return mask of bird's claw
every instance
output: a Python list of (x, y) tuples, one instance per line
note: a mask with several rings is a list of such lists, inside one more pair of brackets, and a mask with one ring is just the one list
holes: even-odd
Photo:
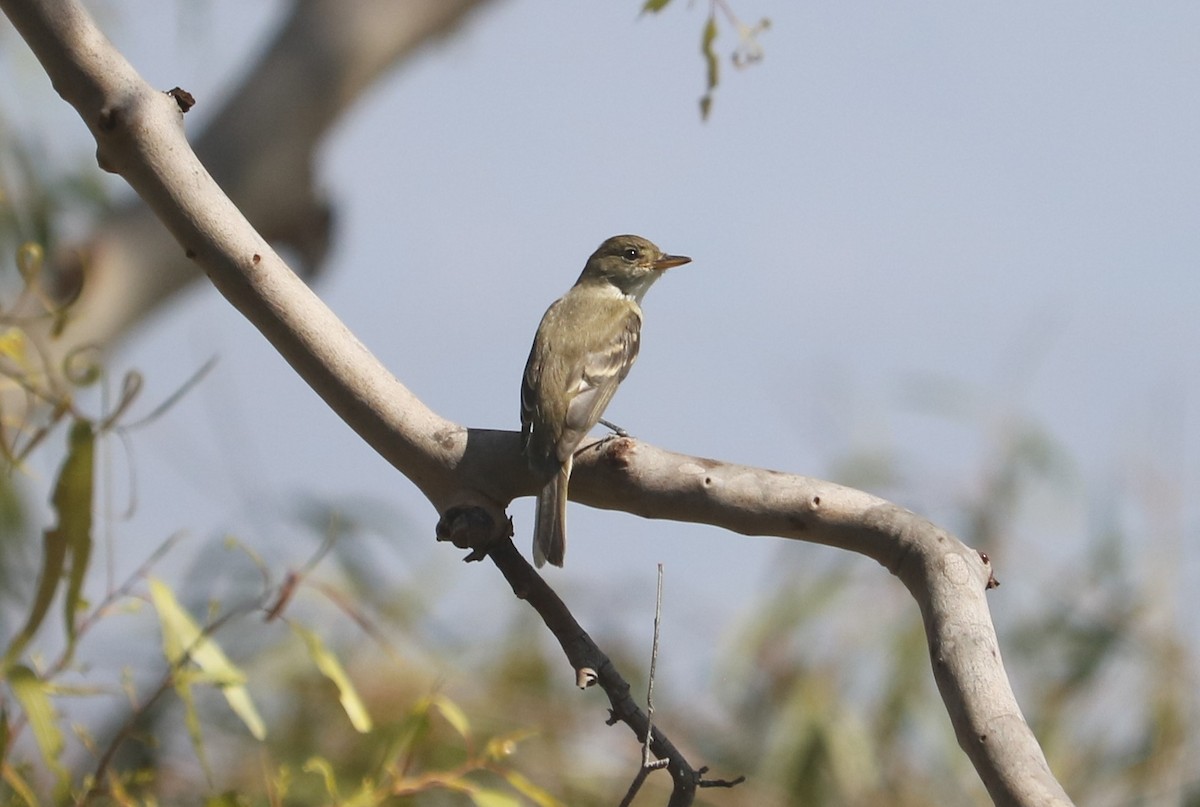
[(631, 436), (625, 429), (605, 419), (601, 418), (598, 423), (613, 432), (614, 437), (627, 438)]

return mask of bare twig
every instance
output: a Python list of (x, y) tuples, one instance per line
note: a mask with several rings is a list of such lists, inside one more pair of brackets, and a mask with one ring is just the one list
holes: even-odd
[(646, 710), (648, 730), (643, 745), (642, 763), (619, 807), (628, 807), (651, 772), (664, 768), (669, 764), (669, 760), (652, 759), (649, 739), (653, 732), (653, 693), (659, 648), (664, 567), (661, 562), (657, 566), (657, 584), (652, 649), (648, 678)]
[(622, 800), (619, 804), (619, 807), (629, 807), (652, 771), (650, 767), (644, 765), (639, 767), (634, 779)]
[[(657, 584), (651, 659), (648, 676), (647, 697), (647, 719), (648, 725), (652, 731), (654, 710), (653, 699), (653, 694), (660, 639), (661, 615), (663, 592), (664, 568), (662, 563), (657, 564)], [(651, 759), (649, 743), (645, 742), (643, 748), (643, 757), (642, 764), (644, 768), (661, 767), (661, 765), (655, 765)]]
[(506, 538), (495, 543), (486, 554), (503, 574), (518, 598), (526, 600), (537, 612), (559, 643), (578, 677), (587, 671), (589, 683), (597, 683), (608, 697), (611, 709), (608, 724), (625, 723), (659, 760), (665, 760), (673, 781), (672, 795), (669, 802), (669, 807), (685, 807), (693, 802), (697, 787), (732, 786), (743, 781), (743, 777), (730, 781), (702, 779), (707, 768), (693, 768), (671, 740), (657, 728), (652, 728), (646, 714), (639, 708), (631, 695), (631, 686), (619, 673), (607, 655), (603, 653), (579, 624), (559, 597), (515, 548), (511, 540)]

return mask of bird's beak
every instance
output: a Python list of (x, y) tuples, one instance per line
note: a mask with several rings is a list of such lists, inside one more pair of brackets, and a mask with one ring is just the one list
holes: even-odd
[(658, 259), (652, 265), (655, 270), (660, 271), (686, 264), (692, 261), (690, 257), (673, 255), (664, 255)]

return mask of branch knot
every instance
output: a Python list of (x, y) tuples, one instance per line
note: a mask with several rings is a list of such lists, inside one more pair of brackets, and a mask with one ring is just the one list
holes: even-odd
[(482, 560), (498, 541), (512, 537), (513, 527), (511, 519), (504, 520), (501, 526), (486, 507), (476, 504), (463, 504), (449, 507), (443, 512), (435, 528), (437, 541), (448, 541), (458, 548), (472, 550), (463, 560), (470, 562)]

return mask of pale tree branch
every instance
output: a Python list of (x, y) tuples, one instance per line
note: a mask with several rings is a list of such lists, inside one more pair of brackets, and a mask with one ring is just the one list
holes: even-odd
[[(463, 22), (468, 13), (495, 0), (294, 0), (276, 33), (197, 136), (193, 147), (210, 174), (267, 241), (288, 246), (300, 261), (303, 275), (319, 270), (336, 216), (316, 185), (315, 166), (318, 149), (334, 125), (362, 95), (384, 75), (424, 45), (441, 38)], [(78, 345), (109, 346), (166, 301), (201, 278), (147, 205), (136, 199), (118, 207), (93, 230), (85, 243), (66, 245), (55, 255), (46, 285), (63, 299), (81, 293), (73, 305), (69, 328), (59, 339), (45, 341), (51, 367)]]
[[(185, 139), (175, 99), (148, 86), (114, 49), (75, 0), (0, 0), (0, 5), (41, 62), (59, 93), (77, 110), (97, 140), (100, 165), (123, 176), (178, 240), (179, 250), (206, 272), (214, 284), (266, 337), (306, 381), (365, 440), (420, 488), (440, 514), (438, 536), (484, 552), (509, 535), (505, 508), (514, 497), (533, 494), (537, 486), (521, 458), (516, 433), (468, 429), (440, 417), (400, 384), (281, 260), (212, 179)], [(770, 535), (821, 543), (865, 554), (899, 577), (917, 601), (924, 620), (934, 673), (957, 735), (994, 801), (1002, 805), (1070, 805), (1021, 713), (1005, 674), (984, 593), (992, 578), (988, 561), (927, 520), (874, 496), (823, 481), (671, 453), (625, 437), (593, 443), (578, 458), (571, 492), (577, 501), (645, 516), (711, 524), (744, 535)]]

